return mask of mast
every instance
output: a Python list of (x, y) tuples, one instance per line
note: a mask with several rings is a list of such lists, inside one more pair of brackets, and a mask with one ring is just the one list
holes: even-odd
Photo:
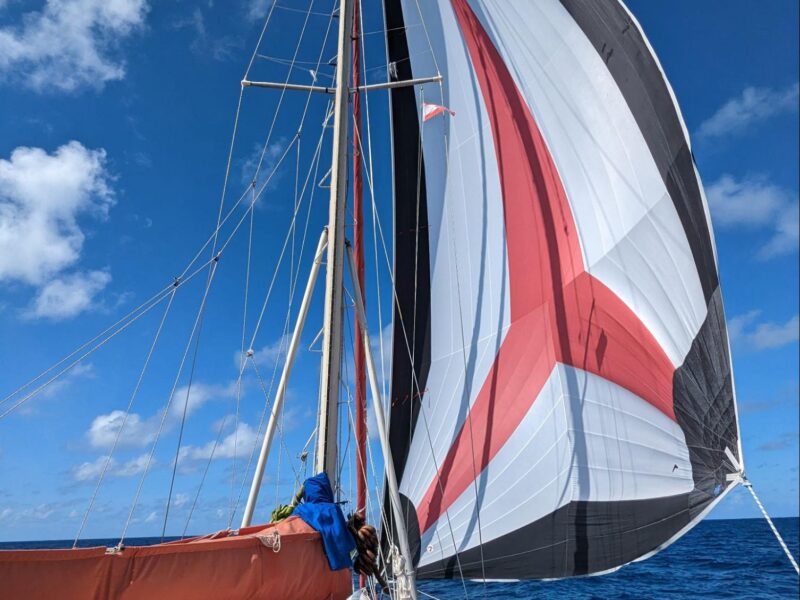
[(345, 216), (348, 122), (347, 106), (349, 93), (351, 37), (353, 21), (353, 0), (340, 0), (336, 82), (334, 106), (333, 142), (331, 171), (326, 280), (322, 356), (320, 378), (320, 405), (318, 419), (318, 442), (316, 454), (316, 472), (325, 471), (335, 490), (337, 486), (337, 426), (342, 340), (342, 306), (344, 255), (344, 220)]
[[(364, 297), (363, 205), (363, 183), (361, 157), (361, 107), (359, 87), (360, 83), (360, 0), (354, 0), (352, 42), (352, 82), (354, 91), (352, 101), (353, 125), (353, 248), (357, 282), (362, 298)], [(355, 326), (354, 337), (355, 398), (356, 476), (357, 490), (356, 509), (366, 511), (366, 451), (367, 429), (366, 406), (366, 387), (364, 349), (360, 328), (358, 311), (354, 308), (355, 315), (354, 322)], [(362, 574), (359, 579), (360, 588), (366, 587), (366, 577)]]

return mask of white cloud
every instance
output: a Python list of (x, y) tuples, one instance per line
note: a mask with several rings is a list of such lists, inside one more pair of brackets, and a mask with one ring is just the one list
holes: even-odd
[(188, 29), (193, 32), (194, 37), (190, 47), (195, 54), (211, 57), (215, 60), (222, 61), (229, 59), (233, 56), (233, 50), (237, 45), (236, 40), (229, 36), (225, 36), (217, 38), (213, 38), (208, 34), (204, 15), (200, 8), (195, 8), (191, 15), (178, 21), (174, 25), (176, 29)]
[(247, 14), (250, 19), (257, 20), (262, 20), (266, 18), (269, 9), (273, 3), (274, 0), (249, 0), (247, 7)]
[(170, 410), (172, 416), (178, 418), (182, 417), (184, 409), (184, 405), (186, 405), (187, 416), (191, 414), (210, 400), (233, 397), (236, 392), (235, 381), (225, 385), (207, 384), (199, 382), (194, 382), (188, 394), (188, 405), (187, 402), (187, 386), (183, 386), (178, 388), (175, 393)]
[[(283, 335), (273, 342), (264, 346), (258, 350), (254, 350), (253, 359), (257, 366), (261, 367), (270, 368), (274, 366), (277, 361), (282, 359), (287, 351), (290, 339), (290, 335)], [(242, 357), (241, 352), (237, 351), (234, 356), (235, 365), (238, 370), (240, 368)], [(302, 347), (298, 347), (298, 354), (302, 351)]]
[[(266, 189), (274, 189), (282, 175), (281, 171), (273, 173), (280, 158), (286, 149), (287, 141), (284, 137), (265, 146), (256, 142), (249, 156), (242, 162), (241, 171), (241, 179), (243, 184), (250, 185), (255, 177), (256, 181), (256, 189), (260, 191), (265, 182), (270, 179)], [(263, 193), (259, 199), (263, 199)]]
[(800, 235), (800, 219), (798, 213), (798, 201), (796, 195), (781, 187), (770, 183), (763, 177), (749, 177), (739, 180), (727, 173), (705, 189), (713, 220), (719, 227), (726, 228), (771, 229), (770, 237), (758, 250), (757, 257), (763, 260), (797, 251)]
[(782, 210), (778, 212), (774, 224), (774, 231), (769, 241), (758, 250), (758, 257), (762, 259), (768, 259), (773, 257), (796, 252), (800, 243), (800, 207), (796, 202), (785, 206)]
[(769, 88), (746, 87), (739, 96), (729, 100), (713, 115), (702, 123), (698, 130), (698, 138), (705, 139), (723, 136), (742, 132), (752, 125), (780, 113), (797, 109), (799, 87), (797, 82), (782, 90), (776, 90)]
[(800, 316), (796, 315), (783, 323), (767, 322), (757, 322), (762, 311), (754, 310), (730, 319), (728, 325), (729, 334), (734, 343), (751, 350), (761, 350), (772, 349), (796, 342), (800, 339)]
[[(94, 481), (99, 478), (103, 470), (108, 459), (106, 456), (100, 456), (95, 461), (85, 462), (77, 466), (73, 471), (73, 476), (76, 481)], [(109, 464), (110, 469), (114, 463), (113, 458)]]
[[(158, 425), (158, 416), (144, 420), (138, 413), (131, 413), (128, 417), (118, 443), (118, 447), (137, 447), (144, 446), (152, 442), (155, 437)], [(94, 418), (87, 433), (88, 440), (93, 447), (100, 448), (111, 448), (124, 420), (125, 412), (121, 410), (115, 410), (110, 413), (100, 415)]]
[(46, 520), (55, 513), (55, 505), (44, 503), (36, 506), (25, 509), (19, 512), (19, 516), (22, 521), (31, 519), (42, 520)]
[[(93, 461), (84, 462), (73, 469), (73, 478), (79, 482), (93, 482), (97, 480), (102, 473), (108, 460), (108, 467), (105, 476), (124, 477), (130, 477), (144, 472), (147, 465), (148, 455), (143, 454), (120, 464), (113, 457), (109, 462), (107, 456), (100, 456)], [(150, 466), (156, 462), (154, 458)]]
[[(52, 398), (64, 393), (69, 386), (76, 381), (83, 378), (93, 378), (95, 374), (93, 363), (79, 363), (73, 367), (63, 375), (55, 380), (42, 390), (41, 395), (45, 397)], [(27, 405), (20, 410), (26, 411)]]
[[(147, 467), (148, 458), (148, 454), (142, 454), (127, 461), (118, 467), (114, 469), (112, 475), (120, 477), (130, 477), (144, 472)], [(155, 457), (151, 462), (151, 468), (155, 461)]]
[(75, 273), (51, 280), (40, 289), (27, 315), (32, 318), (48, 318), (54, 320), (64, 319), (73, 317), (96, 306), (94, 299), (97, 294), (102, 291), (111, 280), (110, 274), (105, 271), (91, 271), (84, 273)]
[(47, 0), (41, 11), (26, 13), (19, 25), (0, 27), (0, 74), (11, 80), (20, 80), (27, 86), (38, 91), (55, 89), (70, 92), (83, 87), (102, 88), (106, 82), (123, 79), (125, 72), (124, 61), (116, 55), (119, 43), (142, 27), (149, 8), (147, 0)]
[(78, 217), (87, 215), (104, 218), (113, 202), (113, 194), (109, 186), (110, 177), (105, 168), (106, 154), (103, 149), (89, 150), (77, 141), (71, 141), (50, 154), (39, 148), (19, 147), (12, 151), (10, 159), (0, 159), (0, 281), (18, 281), (37, 286), (53, 275), (75, 264), (79, 259), (85, 236), (78, 224)]
[(183, 464), (201, 461), (207, 461), (213, 453), (214, 459), (219, 459), (248, 456), (257, 440), (256, 431), (250, 426), (242, 421), (235, 431), (222, 438), (214, 451), (214, 441), (210, 441), (202, 446), (186, 446), (180, 449), (178, 464)]
[[(118, 447), (123, 448), (143, 447), (152, 443), (158, 431), (163, 412), (159, 411), (147, 418), (143, 418), (140, 414), (132, 412), (128, 417), (119, 439)], [(94, 418), (86, 434), (89, 444), (96, 448), (111, 449), (122, 424), (126, 413), (122, 410), (114, 410), (109, 413), (99, 415)], [(190, 391), (187, 408), (187, 416), (211, 400), (234, 397), (235, 391), (235, 381), (224, 385), (194, 382)], [(174, 426), (182, 417), (186, 398), (187, 386), (182, 386), (176, 390), (164, 428), (166, 431)]]

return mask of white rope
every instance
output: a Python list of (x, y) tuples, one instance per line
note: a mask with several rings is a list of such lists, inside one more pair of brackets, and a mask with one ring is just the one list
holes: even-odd
[[(81, 355), (57, 373), (13, 404), (0, 415), (1, 420), (13, 412), (22, 405), (37, 395), (62, 376), (106, 344), (112, 339), (124, 331), (167, 297), (167, 293), (163, 293), (144, 309), (86, 352)], [(40, 375), (35, 379), (40, 379)]]
[[(256, 167), (253, 181), (257, 180), (274, 131), (275, 126), (282, 107), (286, 92), (285, 85), (289, 83), (306, 30), (313, 5), (313, 0), (311, 0), (307, 11), (287, 74), (284, 82), (284, 86), (281, 91), (277, 105)], [(273, 10), (277, 5), (277, 3), (273, 3)], [(304, 113), (303, 119), (306, 117)]]
[[(253, 233), (254, 217), (255, 211), (251, 210), (250, 217), (247, 255), (246, 259), (245, 284), (243, 303), (243, 310), (241, 334), (240, 359), (240, 372), (244, 371), (242, 363), (245, 359), (245, 345), (251, 266)], [(241, 401), (241, 377), (237, 377), (236, 387), (235, 410), (234, 433), (234, 448), (232, 462), (231, 486), (229, 504), (229, 508), (232, 508), (235, 488), (237, 459), (239, 417)], [(252, 204), (255, 205), (255, 190), (253, 187), (253, 197)], [(215, 449), (219, 439), (218, 435)]]
[(417, 589), (417, 592), (428, 598), (430, 598), (433, 600), (440, 600), (439, 598), (435, 596), (425, 592), (419, 589)]
[(188, 411), (189, 401), (195, 373), (200, 344), (202, 329), (205, 319), (205, 311), (206, 303), (212, 280), (217, 268), (218, 262), (214, 262), (210, 268), (209, 275), (199, 311), (199, 322), (197, 328), (197, 334), (194, 341), (194, 349), (189, 374), (181, 420), (171, 476), (169, 490), (166, 502), (164, 519), (161, 536), (161, 541), (163, 542), (166, 530), (174, 485), (183, 437)]
[(274, 5), (275, 7), (288, 12), (302, 13), (306, 13), (318, 16), (331, 18), (331, 13), (327, 13), (319, 11), (306, 11), (302, 9), (280, 5), (275, 2)]
[[(324, 125), (320, 131), (320, 135), (305, 182), (301, 191), (290, 228), (290, 233), (294, 225), (294, 220), (299, 211), (308, 186), (309, 181), (315, 181), (318, 174), (320, 162), (320, 154), (325, 132)], [(304, 229), (298, 261), (298, 265), (302, 260), (305, 250), (308, 228), (316, 190), (316, 186), (311, 186)], [(265, 404), (260, 417), (254, 442), (251, 448), (247, 464), (243, 472), (245, 474), (249, 472), (260, 435), (261, 429), (264, 424), (268, 404)], [(238, 496), (230, 514), (228, 525), (230, 529), (243, 495), (246, 479), (243, 475)], [(252, 338), (250, 346), (252, 348), (259, 330), (262, 317), (269, 301), (272, 286), (271, 284), (262, 308), (261, 313)], [(276, 361), (273, 368), (269, 394), (271, 395), (277, 373), (278, 361)], [(286, 320), (284, 324), (284, 336), (288, 331), (290, 314), (287, 310)], [(282, 250), (276, 269), (276, 276), (282, 264), (283, 254)], [(295, 281), (292, 287), (296, 287), (299, 267), (296, 271)], [(244, 367), (242, 367), (239, 374), (239, 380), (242, 376)], [(284, 243), (284, 249), (289, 238), (287, 233), (287, 237)], [(312, 166), (314, 173), (311, 175)]]
[[(466, 421), (468, 425), (470, 444), (472, 471), (472, 480), (475, 502), (475, 512), (478, 531), (478, 543), (484, 596), (486, 592), (486, 578), (482, 531), (481, 508), (478, 480), (479, 472), (477, 468), (472, 417), (472, 412), (470, 408), (472, 386), (468, 378), (469, 360), (467, 354), (467, 347), (464, 326), (464, 313), (461, 290), (461, 284), (457, 252), (453, 210), (444, 209), (447, 215), (447, 221), (453, 264), (456, 283), (456, 296), (458, 300), (459, 330), (461, 342), (461, 351), (464, 373), (464, 384), (462, 405), (467, 407)], [(444, 172), (449, 172), (449, 148), (447, 131), (443, 137), (444, 145)], [(420, 157), (422, 153), (423, 143), (424, 120), (420, 114), (420, 142)], [(420, 90), (420, 106), (424, 105), (424, 92)], [(458, 552), (458, 548), (454, 548), (454, 552)]]
[(225, 429), (227, 421), (229, 415), (226, 413), (219, 427), (209, 459), (206, 462), (203, 473), (192, 503), (182, 534), (182, 538), (186, 537), (189, 526), (191, 520), (211, 465), (213, 457), (219, 444), (222, 435)]
[[(272, 401), (271, 395), (272, 389), (268, 392), (256, 363), (253, 357), (250, 357), (250, 363), (256, 374), (259, 385), (265, 398), (266, 406)], [(278, 421), (279, 442), (281, 449), (283, 449), (288, 456), (289, 454), (282, 432), (282, 423)], [(290, 464), (295, 476), (295, 482), (300, 478), (290, 460)], [(280, 450), (278, 454), (280, 455)]]
[[(375, 222), (378, 231), (384, 258), (391, 283), (393, 302), (393, 306), (396, 310), (400, 323), (407, 354), (411, 363), (411, 371), (415, 386), (419, 390), (419, 384), (416, 372), (413, 365), (413, 357), (404, 318), (397, 294), (393, 270), (380, 218), (376, 218)], [(422, 416), (427, 440), (436, 471), (437, 482), (441, 492), (443, 493), (443, 486), (438, 472), (439, 468), (435, 457), (428, 419), (425, 409), (424, 402), (420, 401), (420, 409), (418, 414)], [(468, 595), (458, 552), (454, 553), (466, 598)], [(449, 509), (444, 512), (454, 549), (457, 547), (449, 515)], [(374, 203), (374, 196), (371, 201)], [(373, 208), (374, 212), (378, 210)]]
[[(145, 467), (144, 471), (138, 485), (137, 490), (121, 535), (119, 544), (122, 544), (136, 508), (138, 504), (138, 500), (146, 478), (152, 465), (152, 462), (156, 447), (164, 428), (184, 366), (196, 332), (201, 320), (205, 304), (213, 277), (216, 272), (216, 266), (212, 266), (211, 276), (208, 278), (205, 290), (192, 327), (191, 332), (178, 368), (178, 370), (160, 420), (159, 427), (151, 447)], [(215, 262), (214, 265), (219, 264)]]
[[(367, 154), (368, 162), (364, 163), (371, 200), (371, 207), (374, 259), (375, 283), (376, 287), (379, 349), (382, 393), (384, 398), (387, 397), (383, 332), (382, 303), (382, 297), (380, 281), (380, 265), (378, 257), (378, 247), (375, 221), (377, 217), (376, 212), (375, 192), (373, 183), (374, 179), (370, 113), (369, 98), (370, 94), (364, 93), (366, 124)], [(367, 51), (362, 34), (361, 53), (363, 68), (366, 76), (367, 68)], [(358, 142), (362, 161), (366, 160), (361, 138), (361, 128), (358, 128)], [(363, 18), (363, 10), (359, 10), (360, 29), (362, 32), (364, 27)], [(386, 90), (387, 108), (389, 107), (390, 90)], [(388, 73), (388, 62), (381, 67)]]
[(745, 488), (749, 491), (780, 545), (796, 572), (800, 575), (800, 567), (783, 539), (756, 493), (751, 482), (747, 479), (743, 478), (742, 482)]
[(88, 506), (85, 512), (73, 544), (73, 548), (76, 548), (82, 532), (87, 522), (95, 502), (98, 493), (109, 467), (134, 403), (140, 389), (141, 385), (172, 305), (178, 286), (176, 285), (169, 297), (169, 301), (166, 307), (147, 354), (143, 365), (141, 369), (119, 428), (115, 436), (114, 442), (106, 459), (101, 473), (96, 483)]
[(0, 406), (29, 387), (63, 364), (82, 350), (125, 321), (133, 316), (151, 302), (157, 301), (159, 297), (169, 291), (172, 285), (163, 288), (112, 324), (78, 347), (49, 367), (8, 394), (0, 400)]

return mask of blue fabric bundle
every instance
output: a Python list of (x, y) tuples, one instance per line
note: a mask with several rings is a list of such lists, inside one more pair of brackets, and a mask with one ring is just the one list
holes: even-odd
[(297, 516), (321, 534), (325, 552), (331, 570), (337, 570), (345, 568), (351, 568), (357, 555), (356, 543), (348, 529), (340, 507), (335, 503), (332, 488), (327, 476), (324, 472), (305, 480), (304, 485), (304, 501), (295, 508), (292, 514)]

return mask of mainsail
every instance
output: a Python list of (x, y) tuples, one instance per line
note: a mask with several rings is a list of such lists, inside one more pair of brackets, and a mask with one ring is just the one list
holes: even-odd
[[(384, 0), (390, 69), (399, 81), (439, 72), (443, 83), (392, 90), (395, 232), (395, 293), (390, 428), (391, 446), (419, 577), (457, 577), (493, 579), (554, 578), (605, 572), (658, 551), (685, 533), (734, 485), (725, 475), (739, 471), (742, 460), (729, 351), (710, 218), (683, 119), (659, 63), (636, 20), (618, 0)], [(445, 106), (454, 111), (423, 121), (423, 103)]]

